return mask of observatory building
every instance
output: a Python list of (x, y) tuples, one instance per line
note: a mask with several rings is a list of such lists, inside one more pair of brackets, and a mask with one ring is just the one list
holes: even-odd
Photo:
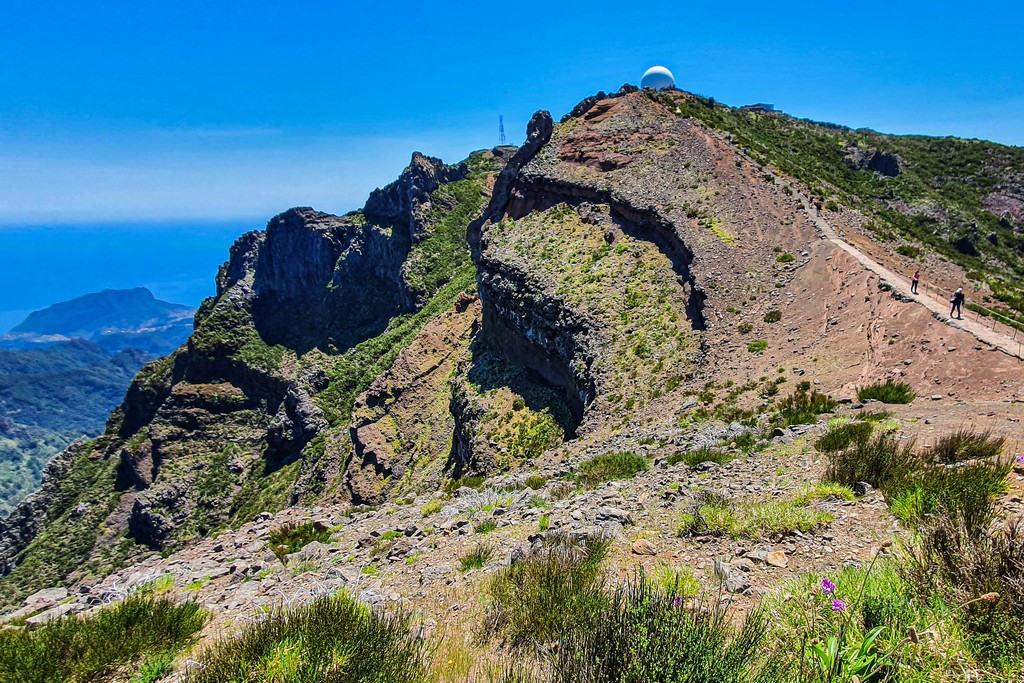
[(640, 84), (641, 89), (652, 89), (657, 91), (674, 88), (675, 86), (675, 80), (671, 71), (663, 66), (651, 66), (643, 75)]

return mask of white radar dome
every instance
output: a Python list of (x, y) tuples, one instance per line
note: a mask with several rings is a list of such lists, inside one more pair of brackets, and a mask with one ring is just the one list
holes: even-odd
[(640, 85), (642, 89), (664, 90), (675, 87), (675, 80), (671, 71), (667, 68), (663, 66), (653, 66), (643, 74)]

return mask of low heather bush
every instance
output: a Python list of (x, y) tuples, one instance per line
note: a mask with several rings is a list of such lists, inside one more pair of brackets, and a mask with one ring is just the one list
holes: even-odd
[(157, 597), (147, 594), (135, 594), (114, 605), (103, 608), (94, 615), (82, 618), (70, 617), (51, 621), (34, 630), (14, 629), (0, 631), (0, 681), (7, 683), (62, 683), (66, 681), (93, 681), (108, 680), (118, 670), (150, 670), (169, 660), (192, 640), (205, 623), (206, 615), (194, 602), (179, 603), (167, 597)]
[(859, 482), (866, 482), (888, 494), (898, 492), (919, 465), (919, 460), (915, 454), (913, 441), (902, 441), (895, 433), (879, 433), (872, 438), (856, 442), (844, 449), (830, 453), (824, 480), (853, 487)]
[(607, 539), (590, 537), (578, 540), (548, 532), (542, 547), (535, 550), (519, 562), (504, 569), (493, 579), (489, 587), (490, 600), (485, 625), (487, 634), (504, 636), (512, 647), (551, 642), (570, 625), (586, 622), (607, 605), (607, 598), (603, 589), (602, 564), (611, 543)]
[(660, 589), (642, 576), (616, 589), (605, 605), (587, 620), (568, 623), (558, 636), (559, 647), (553, 657), (550, 680), (554, 683), (616, 683), (654, 681), (666, 683), (766, 683), (787, 679), (781, 658), (774, 657), (768, 645), (769, 621), (761, 611), (753, 610), (739, 626), (719, 606), (683, 598)]
[(984, 460), (998, 458), (1002, 455), (1005, 444), (1005, 437), (994, 437), (989, 429), (977, 432), (968, 428), (962, 428), (940, 438), (932, 449), (932, 456), (938, 463), (951, 464), (961, 463), (973, 460)]
[(873, 399), (888, 404), (908, 404), (916, 398), (916, 394), (909, 384), (896, 382), (889, 380), (884, 383), (878, 383), (862, 387), (858, 391), (857, 396), (859, 401), (865, 401)]
[(814, 424), (820, 414), (832, 412), (840, 403), (831, 397), (813, 390), (808, 392), (799, 387), (794, 393), (780, 401), (777, 406), (777, 416), (775, 422), (778, 426), (787, 426), (797, 424)]
[(376, 613), (364, 605), (344, 595), (323, 597), (295, 610), (277, 609), (263, 619), (247, 625), (239, 637), (214, 645), (198, 657), (198, 665), (188, 671), (184, 680), (188, 683), (221, 683), (225, 681), (270, 681), (314, 683), (354, 683), (362, 681), (397, 683), (420, 683), (426, 679), (423, 641), (411, 635), (407, 615)]
[(581, 463), (579, 469), (579, 478), (587, 487), (593, 487), (610, 480), (631, 478), (640, 472), (646, 471), (650, 466), (649, 460), (633, 452), (614, 452), (598, 455)]
[(996, 665), (1024, 657), (1024, 521), (1018, 519), (1004, 526), (990, 527), (978, 531), (960, 516), (940, 515), (931, 519), (920, 530), (917, 543), (909, 549), (900, 571), (923, 599), (940, 594), (949, 604), (960, 605), (962, 620), (969, 632), (972, 645), (981, 658)]
[(874, 426), (868, 422), (849, 422), (830, 429), (814, 443), (815, 448), (825, 453), (838, 451), (848, 447), (852, 443), (869, 439)]
[[(883, 432), (870, 439), (859, 441), (840, 451), (830, 453), (824, 480), (852, 486), (861, 481), (869, 483), (882, 491), (896, 516), (909, 525), (917, 525), (929, 516), (939, 514), (958, 517), (973, 534), (985, 529), (994, 517), (994, 500), (996, 495), (1004, 491), (1012, 463), (999, 457), (973, 458), (948, 465), (936, 459), (935, 448), (929, 453), (915, 453), (914, 441), (902, 441), (895, 433)], [(949, 453), (959, 452), (954, 443), (967, 444), (971, 453), (980, 454), (997, 452), (993, 447), (996, 442), (986, 433), (977, 434), (961, 430), (939, 441), (944, 444), (940, 457), (950, 459)]]

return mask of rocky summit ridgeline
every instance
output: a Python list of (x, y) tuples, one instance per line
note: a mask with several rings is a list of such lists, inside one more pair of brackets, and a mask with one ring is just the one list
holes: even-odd
[[(969, 298), (1011, 326), (1022, 316), (1020, 278), (1024, 270), (1024, 152), (974, 140), (893, 137), (800, 121), (779, 113), (737, 110), (677, 90), (657, 93), (626, 88), (586, 99), (558, 123), (541, 111), (530, 121), (524, 145), (478, 152), (453, 167), (416, 153), (397, 181), (372, 193), (363, 209), (340, 217), (294, 207), (237, 240), (217, 279), (217, 295), (201, 305), (188, 343), (140, 371), (100, 438), (74, 445), (50, 463), (41, 487), (0, 523), (0, 601), (13, 606), (34, 590), (61, 583), (87, 591), (113, 572), (251, 524), (264, 513), (424, 502), (474, 477), (516, 482), (536, 468), (552, 479), (565, 474), (584, 457), (629, 451), (664, 457), (709, 442), (705, 423), (727, 417), (714, 438), (741, 436), (739, 417), (754, 418), (799, 384), (846, 399), (861, 385), (890, 378), (909, 383), (937, 405), (1024, 399), (1020, 361), (984, 333), (952, 326), (868, 267), (876, 263), (907, 277), (919, 267), (935, 289), (968, 282)], [(753, 493), (769, 475), (754, 464), (739, 469)], [(510, 545), (523, 540), (531, 529), (506, 528)], [(567, 511), (556, 523), (569, 527), (588, 521)], [(595, 498), (587, 504), (618, 509), (618, 501)], [(634, 521), (637, 511), (611, 515)]]

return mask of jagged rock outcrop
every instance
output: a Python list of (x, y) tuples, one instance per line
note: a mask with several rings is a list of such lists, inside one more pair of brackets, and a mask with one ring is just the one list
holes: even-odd
[(852, 147), (848, 149), (847, 162), (853, 168), (859, 170), (867, 169), (886, 177), (897, 177), (901, 172), (899, 160), (896, 155), (873, 148)]
[(469, 167), (464, 163), (454, 166), (446, 166), (438, 159), (414, 153), (410, 165), (398, 180), (371, 193), (363, 210), (367, 218), (386, 224), (398, 223), (408, 228), (407, 236), (410, 243), (423, 237), (425, 216), (431, 208), (430, 195), (439, 185), (465, 179)]
[[(271, 220), (255, 257), (251, 285), (245, 288), (243, 296), (251, 299), (253, 321), (262, 338), (269, 344), (282, 344), (300, 353), (329, 344), (341, 350), (379, 333), (391, 318), (404, 310), (400, 281), (400, 269), (412, 245), (400, 230), (395, 232), (370, 222), (360, 222), (351, 217), (337, 217), (307, 208), (291, 209)], [(406, 212), (403, 219), (412, 222), (415, 216)]]
[(66, 477), (76, 456), (85, 446), (79, 441), (72, 444), (52, 458), (44, 469), (39, 489), (29, 496), (6, 518), (0, 518), (0, 577), (10, 573), (17, 564), (17, 559), (37, 535), (47, 519), (48, 514), (60, 494), (61, 483)]

